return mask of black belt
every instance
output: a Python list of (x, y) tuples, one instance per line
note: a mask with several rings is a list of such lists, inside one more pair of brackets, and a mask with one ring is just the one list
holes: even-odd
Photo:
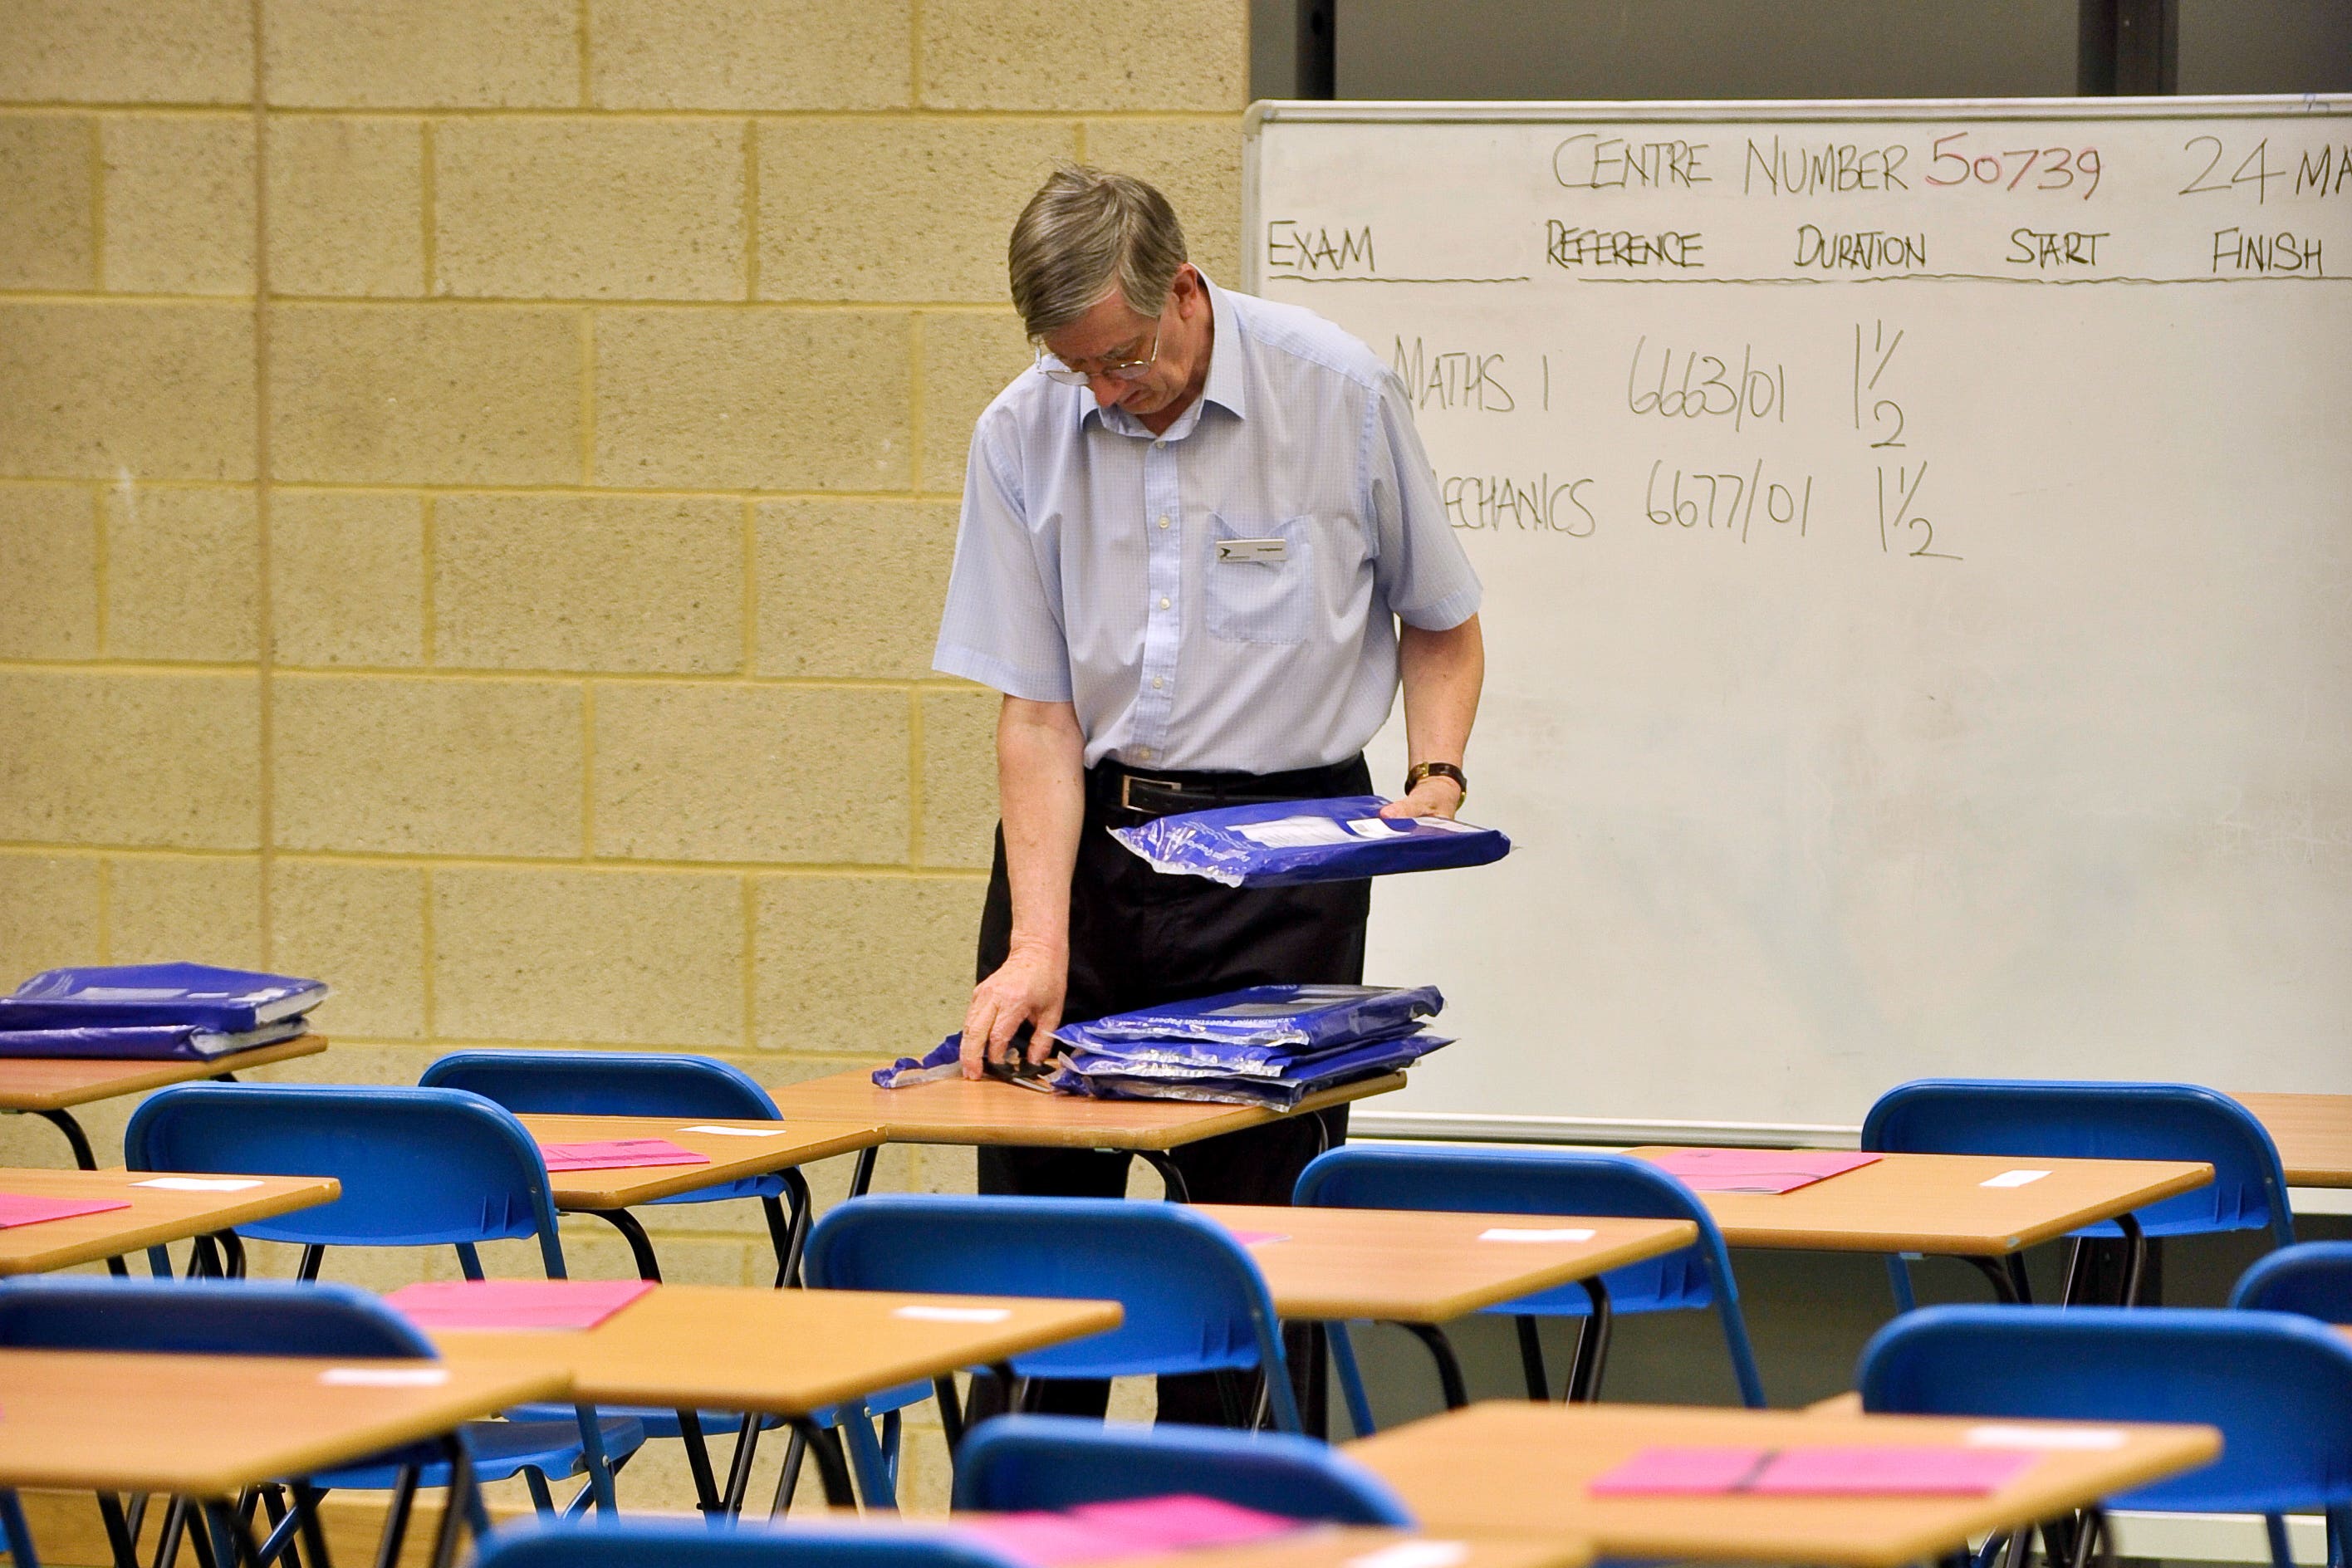
[(1360, 756), (1326, 766), (1263, 774), (1230, 772), (1144, 771), (1105, 760), (1087, 772), (1087, 798), (1098, 810), (1150, 817), (1227, 806), (1332, 796), (1358, 793), (1358, 772), (1363, 763)]

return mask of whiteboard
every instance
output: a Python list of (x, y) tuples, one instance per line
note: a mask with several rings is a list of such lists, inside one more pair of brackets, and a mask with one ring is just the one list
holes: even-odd
[[(1918, 1074), (2189, 1079), (2240, 1089), (2352, 1091), (2352, 116), (2344, 99), (1788, 104), (1257, 105), (1245, 162), (1246, 287), (1319, 311), (1361, 337), (1406, 380), (1452, 521), (1486, 585), (1486, 690), (1469, 755), (1470, 819), (1507, 828), (1517, 847), (1499, 866), (1376, 885), (1370, 977), (1442, 985), (1457, 1045), (1421, 1066), (1400, 1105), (1439, 1120), (1508, 1116), (1776, 1125), (1854, 1122), (1885, 1088)], [(1401, 716), (1373, 747), (1376, 780), (1402, 774)]]

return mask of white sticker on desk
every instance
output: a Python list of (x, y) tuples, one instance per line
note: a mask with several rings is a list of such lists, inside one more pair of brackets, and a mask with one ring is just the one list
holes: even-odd
[(258, 1178), (206, 1178), (182, 1176), (163, 1176), (132, 1183), (133, 1186), (182, 1192), (229, 1192), (246, 1190), (264, 1184)]
[(2005, 1448), (2075, 1450), (2111, 1450), (2124, 1446), (2127, 1435), (2121, 1429), (2107, 1427), (1988, 1425), (1970, 1427), (1964, 1436), (1969, 1447)]
[(688, 1125), (678, 1130), (685, 1132), (716, 1136), (762, 1138), (781, 1135), (787, 1130), (781, 1126), (769, 1129), (756, 1129), (715, 1125)]
[(945, 1322), (984, 1323), (1003, 1321), (1010, 1317), (1010, 1310), (999, 1307), (963, 1307), (910, 1304), (894, 1310), (892, 1317), (904, 1320)]
[(2049, 1170), (2018, 1169), (2002, 1173), (1980, 1183), (1980, 1186), (1990, 1188), (2013, 1188), (2028, 1184), (2050, 1174)]
[(1533, 1228), (1491, 1227), (1482, 1232), (1477, 1239), (1484, 1241), (1530, 1243), (1554, 1242), (1584, 1242), (1591, 1240), (1596, 1233), (1591, 1228)]
[(449, 1373), (446, 1367), (429, 1366), (411, 1368), (359, 1367), (331, 1367), (320, 1374), (320, 1383), (331, 1386), (410, 1387), (439, 1386), (446, 1383)]
[(1342, 1568), (1455, 1568), (1469, 1558), (1467, 1543), (1454, 1541), (1416, 1540), (1402, 1542), (1345, 1560)]

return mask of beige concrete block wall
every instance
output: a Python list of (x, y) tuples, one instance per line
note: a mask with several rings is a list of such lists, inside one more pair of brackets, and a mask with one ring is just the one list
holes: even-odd
[[(1182, 0), (1101, 18), (1011, 0), (0, 0), (0, 985), (58, 963), (187, 956), (320, 973), (339, 988), (318, 1019), (336, 1047), (279, 1077), (407, 1083), (440, 1052), (477, 1044), (708, 1051), (777, 1084), (929, 1046), (959, 1021), (994, 817), (992, 695), (928, 673), (972, 417), (1029, 359), (1001, 276), (1004, 236), (1022, 199), (1055, 160), (1085, 157), (1163, 180), (1211, 273), (1234, 281), (1246, 50), (1244, 0)], [(674, 1277), (755, 1281), (765, 1265), (757, 1214), (672, 1208), (649, 1215)], [(968, 1152), (891, 1151), (882, 1185), (970, 1188)], [(673, 1448), (625, 1477), (625, 1497), (675, 1506), (686, 1494)], [(58, 1161), (51, 1129), (0, 1117), (0, 1163)], [(330, 1272), (382, 1283), (446, 1271), (446, 1259), (349, 1259)], [(609, 1232), (566, 1227), (583, 1273), (625, 1268)], [(918, 1434), (908, 1465), (918, 1502), (944, 1495), (935, 1436)], [(103, 1149), (131, 1108), (109, 1104), (85, 1118)], [(812, 1174), (828, 1202), (846, 1178), (839, 1161)]]

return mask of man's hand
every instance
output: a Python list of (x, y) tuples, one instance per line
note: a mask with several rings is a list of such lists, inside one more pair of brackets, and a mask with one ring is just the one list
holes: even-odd
[(1067, 983), (1067, 954), (1015, 946), (1003, 964), (975, 987), (965, 1017), (959, 1058), (964, 1079), (977, 1079), (984, 1076), (983, 1061), (1006, 1061), (1013, 1035), (1024, 1021), (1034, 1026), (1026, 1054), (1030, 1062), (1042, 1062), (1055, 1047), (1051, 1036), (1060, 1020)]
[(1383, 806), (1379, 815), (1388, 818), (1405, 818), (1434, 816), (1452, 819), (1464, 801), (1463, 790), (1452, 779), (1440, 775), (1432, 775), (1423, 779), (1410, 794)]

